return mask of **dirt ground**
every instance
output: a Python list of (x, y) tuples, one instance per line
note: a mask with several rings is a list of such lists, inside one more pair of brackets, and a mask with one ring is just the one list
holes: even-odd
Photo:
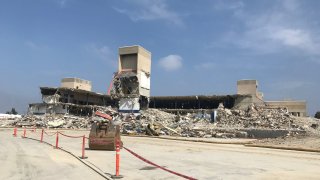
[(280, 147), (295, 148), (312, 149), (319, 150), (320, 152), (320, 137), (319, 135), (309, 134), (307, 135), (299, 135), (286, 137), (276, 138), (271, 138), (253, 141), (252, 144), (257, 145), (264, 145)]
[[(306, 117), (295, 117), (295, 123), (303, 127), (306, 132), (305, 134), (292, 134), (285, 136), (287, 137), (271, 138), (263, 139), (252, 142), (252, 144), (257, 145), (273, 146), (277, 147), (292, 148), (311, 149), (320, 151), (320, 133), (319, 120), (314, 118)], [(317, 125), (318, 126), (313, 126), (313, 125)]]

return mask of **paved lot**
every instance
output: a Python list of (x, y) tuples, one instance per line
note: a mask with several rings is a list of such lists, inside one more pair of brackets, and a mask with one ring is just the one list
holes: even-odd
[[(124, 146), (143, 156), (151, 161), (167, 168), (198, 179), (285, 179), (320, 179), (320, 153), (314, 153), (256, 148), (239, 145), (215, 144), (203, 143), (136, 137), (123, 137)], [(13, 153), (9, 152), (12, 144), (20, 144), (15, 146), (27, 145), (31, 147), (24, 147), (25, 157), (32, 159), (35, 153), (43, 158), (48, 157), (48, 161), (54, 161), (55, 163), (51, 165), (54, 170), (49, 171), (54, 172), (61, 168), (60, 174), (68, 175), (68, 178), (77, 175), (76, 171), (67, 165), (63, 164), (66, 155), (61, 152), (43, 144), (26, 139), (16, 138), (11, 137), (12, 131), (0, 131), (1, 143), (5, 140), (4, 146), (1, 144), (1, 154), (8, 153), (16, 159), (20, 159), (19, 153)], [(124, 175), (125, 179), (180, 179), (179, 177), (149, 165), (133, 156), (124, 150), (121, 150), (121, 169), (120, 174)], [(89, 158), (84, 161), (93, 165), (106, 173), (114, 174), (115, 170), (115, 152), (111, 151), (94, 151), (86, 150), (86, 154)], [(71, 151), (77, 155), (81, 156), (81, 139), (72, 139), (60, 136), (59, 145), (64, 148)], [(12, 166), (15, 172), (21, 172), (23, 167), (18, 167), (17, 163), (7, 163), (7, 171)], [(64, 133), (72, 135), (78, 135), (89, 134), (85, 131), (64, 131)], [(29, 132), (28, 136), (40, 139), (40, 132), (34, 133)], [(54, 144), (55, 140), (54, 136), (45, 136), (45, 140)], [(39, 162), (31, 167), (41, 165), (42, 167), (47, 165), (51, 162)], [(96, 176), (93, 176), (88, 179), (100, 178)], [(75, 163), (78, 167), (82, 166), (78, 163)], [(38, 154), (35, 152), (41, 152), (42, 154)], [(61, 164), (56, 161), (62, 161)], [(76, 177), (69, 179), (78, 179)], [(6, 173), (9, 175), (14, 173)], [(34, 175), (41, 174), (40, 172)]]
[(104, 179), (95, 173), (90, 169), (69, 154), (63, 152), (35, 141), (24, 139), (17, 137), (16, 138), (12, 137), (12, 131), (2, 130), (0, 132), (0, 180), (36, 180), (34, 179), (42, 180), (51, 180), (76, 179), (80, 180), (97, 179)]

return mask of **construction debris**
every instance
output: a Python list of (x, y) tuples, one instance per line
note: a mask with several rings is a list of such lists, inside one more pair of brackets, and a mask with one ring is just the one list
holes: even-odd
[(9, 119), (13, 120), (14, 119), (23, 117), (21, 115), (7, 114), (0, 114), (0, 120), (4, 120)]
[(220, 127), (244, 128), (255, 128), (278, 129), (294, 129), (303, 130), (303, 127), (298, 126), (298, 125), (293, 123), (294, 117), (290, 117), (288, 110), (285, 108), (269, 108), (262, 106), (256, 106), (252, 104), (245, 110), (233, 109), (235, 110), (225, 109), (222, 104), (220, 104), (217, 111), (217, 126)]
[(132, 72), (122, 72), (118, 73), (115, 73), (113, 80), (113, 85), (110, 94), (111, 94), (113, 98), (118, 98), (122, 97), (126, 95), (137, 96), (139, 95), (139, 84), (137, 76), (137, 74)]
[[(94, 121), (94, 119), (90, 116), (79, 116), (64, 114), (45, 114), (41, 115), (27, 115), (23, 117), (19, 118), (12, 119), (8, 119), (0, 121), (0, 126), (5, 127), (28, 127), (49, 128), (56, 128), (77, 129), (90, 129), (91, 125)], [(116, 110), (110, 107), (111, 106), (105, 107), (100, 106), (96, 108), (98, 108), (100, 112), (101, 111), (106, 113), (112, 115), (118, 114)]]
[(204, 114), (193, 114), (189, 113), (185, 115), (176, 115), (168, 113), (155, 109), (150, 109), (143, 111), (138, 119), (128, 119), (123, 126), (123, 133), (132, 134), (141, 134), (145, 133), (148, 135), (158, 136), (159, 135), (167, 135), (189, 137), (201, 137), (208, 138), (212, 137), (225, 138), (234, 138), (232, 137), (246, 138), (250, 136), (249, 132), (253, 130), (259, 131), (260, 130), (264, 133), (272, 133), (276, 131), (281, 135), (287, 131), (301, 132), (306, 130), (310, 131), (310, 128), (314, 129), (318, 126), (313, 123), (297, 120), (300, 119), (289, 115), (287, 109), (283, 108), (269, 108), (252, 104), (245, 110), (233, 109), (225, 109), (221, 103), (217, 111), (217, 115), (216, 122), (212, 123), (211, 118)]
[[(188, 113), (184, 115), (177, 115), (169, 113), (156, 109), (149, 109), (141, 111), (141, 115), (136, 117), (132, 115), (123, 116), (117, 112), (117, 110), (110, 107), (99, 107), (99, 111), (110, 115), (116, 119), (122, 119), (122, 126), (121, 130), (123, 134), (135, 135), (136, 134), (144, 134), (152, 136), (166, 135), (188, 137), (198, 137), (209, 138), (213, 137), (224, 138), (235, 138), (233, 137), (245, 138), (250, 137), (248, 129), (263, 130), (272, 130), (309, 131), (318, 131), (319, 122), (315, 121), (307, 121), (289, 115), (288, 111), (284, 108), (269, 108), (261, 106), (250, 105), (246, 110), (232, 109), (224, 108), (221, 103), (217, 111), (216, 122), (211, 122), (211, 118), (207, 114), (201, 113)], [(30, 115), (12, 120), (1, 121), (1, 126), (29, 127), (52, 128), (83, 129), (90, 129), (91, 125), (95, 120), (95, 118), (83, 116), (47, 114), (45, 115)]]

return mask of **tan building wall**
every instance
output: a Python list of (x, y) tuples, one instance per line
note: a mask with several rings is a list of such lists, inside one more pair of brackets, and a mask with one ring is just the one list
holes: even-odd
[(257, 90), (258, 84), (257, 80), (241, 80), (237, 81), (237, 94), (246, 95), (248, 94), (255, 95), (257, 94)]
[(256, 80), (241, 80), (237, 81), (237, 94), (246, 95), (250, 94), (255, 96), (260, 99), (263, 100), (263, 93), (258, 91), (258, 81)]
[(139, 71), (143, 71), (147, 73), (151, 73), (151, 53), (142, 47), (140, 46), (127, 46), (125, 47), (120, 47), (119, 50), (119, 66), (118, 70), (119, 72), (128, 70), (128, 69), (132, 70), (136, 72)]
[(146, 50), (142, 50), (144, 51), (139, 51), (144, 53), (138, 54), (138, 71), (142, 71), (146, 73), (151, 73), (151, 53), (147, 54)]
[(307, 116), (307, 112), (306, 101), (265, 101), (266, 105), (272, 107), (276, 108), (277, 107), (287, 108), (290, 114), (294, 115), (295, 116)]
[(91, 81), (81, 79), (77, 78), (65, 78), (61, 80), (61, 87), (67, 88), (78, 89), (79, 89), (87, 91), (91, 91), (92, 90), (92, 86)]
[(263, 93), (258, 91), (258, 81), (256, 80), (241, 80), (237, 81), (237, 94), (244, 95), (250, 95), (242, 98), (239, 98), (236, 102), (237, 106), (242, 107), (246, 107), (248, 104), (253, 103), (260, 104), (264, 104), (270, 107), (275, 108), (281, 107), (283, 108), (287, 108), (290, 114), (294, 115), (295, 116), (307, 116), (306, 103), (306, 101), (264, 101), (263, 98)]
[(261, 104), (263, 104), (263, 93), (258, 91), (258, 81), (256, 80), (241, 80), (237, 81), (237, 94), (244, 95), (251, 95), (252, 97), (251, 99), (252, 103)]
[(143, 96), (150, 97), (150, 84), (151, 62), (151, 53), (142, 47), (140, 46), (127, 46), (125, 47), (120, 47), (119, 50), (119, 63), (118, 72), (132, 71), (132, 72), (136, 73), (137, 79), (138, 77), (139, 87), (139, 94)]

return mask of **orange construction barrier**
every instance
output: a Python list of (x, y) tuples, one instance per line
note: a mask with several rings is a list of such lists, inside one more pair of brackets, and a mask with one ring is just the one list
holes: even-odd
[(55, 148), (58, 149), (59, 147), (58, 145), (59, 141), (59, 132), (57, 132), (56, 135), (56, 144)]
[(82, 142), (82, 154), (81, 159), (84, 159), (88, 157), (85, 157), (85, 146), (86, 138), (84, 134)]
[(21, 137), (26, 138), (26, 128), (24, 128), (23, 136)]
[(14, 128), (14, 131), (13, 136), (16, 137), (17, 135), (17, 128)]
[(120, 140), (117, 139), (116, 142), (116, 174), (111, 176), (113, 179), (118, 179), (123, 178), (122, 174), (121, 176), (119, 172), (120, 166)]
[(44, 129), (42, 129), (40, 142), (42, 143), (43, 141)]
[[(85, 136), (86, 135), (78, 136), (73, 136), (64, 134), (58, 131), (55, 133), (50, 134), (48, 133), (43, 129), (42, 128), (40, 140), (41, 144), (43, 142), (44, 134), (49, 135), (47, 136), (52, 136), (56, 135), (56, 139), (55, 146), (52, 146), (56, 149), (59, 149), (59, 134), (61, 134), (63, 136), (71, 138), (82, 138), (82, 144), (81, 149), (82, 153), (80, 158), (83, 159), (88, 158), (85, 155), (85, 149), (86, 139), (90, 139)], [(26, 133), (27, 131), (25, 127), (24, 129), (22, 138), (26, 138)], [(16, 136), (17, 132), (17, 128), (14, 128), (14, 132), (13, 135)], [(119, 161), (118, 159), (117, 162), (117, 169), (119, 169)], [(36, 129), (32, 129), (29, 131), (33, 132), (36, 132)], [(119, 152), (120, 147), (119, 142), (117, 146), (119, 146), (118, 150)], [(117, 175), (119, 175), (119, 170), (117, 170)], [(119, 160), (119, 155), (117, 155), (117, 157)]]

